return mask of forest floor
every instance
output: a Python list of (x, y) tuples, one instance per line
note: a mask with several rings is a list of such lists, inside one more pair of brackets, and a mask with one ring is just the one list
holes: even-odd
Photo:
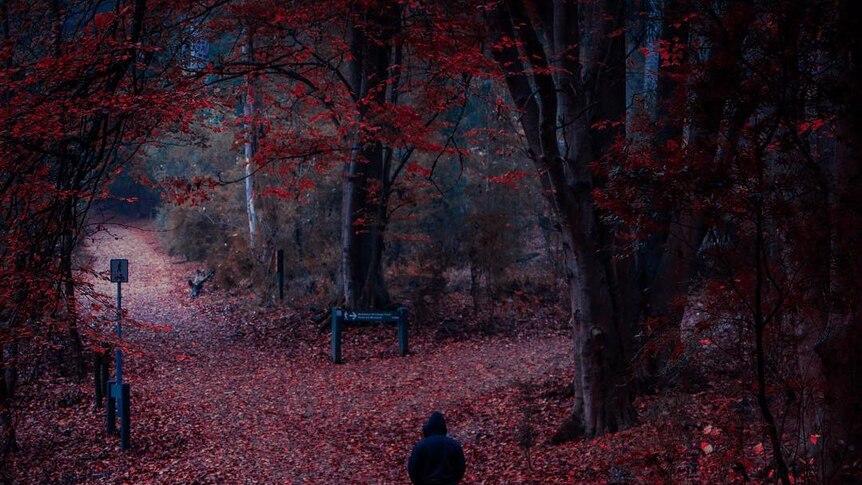
[[(344, 365), (329, 363), (329, 337), (288, 305), (259, 313), (242, 304), (243, 296), (205, 290), (201, 297), (191, 301), (185, 281), (197, 266), (174, 261), (163, 252), (157, 233), (140, 228), (114, 227), (87, 246), (97, 268), (107, 267), (112, 257), (129, 257), (131, 281), (124, 286), (124, 307), (138, 324), (125, 326), (129, 347), (123, 371), (132, 393), (132, 451), (120, 453), (117, 438), (105, 434), (103, 410), (93, 411), (93, 379), (75, 380), (67, 377), (23, 376), (18, 403), (18, 449), (12, 460), (17, 483), (177, 483), (181, 484), (264, 483), (407, 483), (406, 460), (428, 414), (435, 409), (446, 414), (451, 435), (463, 444), (468, 464), (466, 483), (715, 483), (737, 481), (724, 454), (741, 452), (722, 431), (728, 402), (717, 389), (639, 399), (640, 424), (628, 430), (598, 439), (553, 445), (548, 442), (570, 409), (571, 341), (561, 326), (514, 334), (476, 335), (460, 340), (441, 340), (422, 330), (412, 338), (410, 356), (398, 357), (394, 329), (382, 325), (344, 331)], [(110, 283), (99, 279), (95, 289), (111, 296), (115, 290)], [(259, 328), (280, 328), (278, 339), (260, 335)], [(534, 437), (528, 454), (520, 444), (525, 433)], [(739, 442), (747, 456), (757, 438)], [(749, 470), (756, 462), (739, 464)]]

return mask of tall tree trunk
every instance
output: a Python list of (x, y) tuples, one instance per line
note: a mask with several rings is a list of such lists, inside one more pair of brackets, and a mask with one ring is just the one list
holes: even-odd
[(71, 262), (71, 249), (63, 248), (63, 254), (61, 257), (61, 276), (63, 283), (63, 297), (66, 308), (65, 315), (72, 361), (77, 375), (80, 378), (85, 375), (86, 370), (83, 352), (83, 346), (78, 326), (78, 317), (76, 295)]
[[(628, 366), (637, 305), (632, 305), (630, 285), (633, 268), (631, 259), (614, 259), (612, 233), (602, 220), (591, 191), (603, 182), (594, 178), (590, 165), (595, 161), (612, 154), (614, 144), (622, 134), (625, 114), (625, 40), (623, 35), (612, 35), (624, 22), (624, 0), (607, 0), (602, 3), (598, 33), (601, 39), (595, 51), (601, 60), (595, 62), (586, 82), (582, 81), (579, 54), (578, 6), (576, 1), (557, 0), (552, 4), (553, 12), (543, 12), (542, 18), (552, 22), (553, 35), (546, 43), (552, 48), (546, 52), (521, 0), (513, 0), (500, 5), (488, 15), (488, 25), (495, 47), (491, 53), (503, 71), (526, 137), (528, 153), (536, 168), (546, 196), (561, 226), (572, 315), (575, 365), (575, 398), (572, 421), (579, 433), (590, 436), (624, 428), (632, 422), (634, 415), (628, 381)], [(527, 70), (516, 46), (505, 39), (519, 40), (533, 69)], [(564, 152), (559, 151), (557, 123), (563, 128)], [(562, 68), (555, 76), (550, 75), (549, 57)]]
[[(690, 55), (688, 19), (692, 12), (692, 3), (682, 0), (665, 0), (662, 35), (666, 47), (676, 62), (661, 64), (657, 87), (658, 104), (656, 108), (658, 128), (656, 143), (663, 150), (668, 150), (669, 141), (689, 159), (698, 160), (705, 166), (723, 170), (730, 166), (743, 126), (756, 107), (749, 99), (729, 104), (743, 75), (736, 62), (741, 55), (748, 28), (753, 19), (753, 10), (745, 2), (734, 1), (731, 8), (736, 14), (733, 25), (714, 25), (713, 49), (703, 67), (703, 72), (690, 83), (681, 80), (687, 77), (686, 71), (699, 61)], [(647, 368), (647, 385), (662, 381), (661, 377), (672, 361), (672, 356), (681, 342), (679, 334), (685, 307), (681, 303), (687, 295), (697, 269), (697, 254), (709, 228), (703, 211), (693, 199), (670, 211), (658, 214), (658, 220), (666, 225), (666, 229), (648, 240), (639, 252), (639, 273), (645, 293), (643, 311), (644, 317), (662, 321), (664, 326), (656, 342), (657, 352), (649, 360)], [(680, 156), (677, 152), (668, 156)]]
[[(256, 99), (254, 73), (249, 73), (246, 78), (245, 85), (245, 94), (243, 100), (243, 113), (246, 121), (244, 128), (244, 177), (245, 197), (249, 230), (249, 247), (253, 252), (257, 244), (258, 220), (255, 207), (254, 174), (253, 160), (257, 149)], [(253, 27), (248, 27), (246, 45), (242, 48), (249, 64), (254, 62), (254, 34)]]
[[(639, 251), (639, 277), (646, 292), (643, 311), (644, 317), (653, 319), (653, 334), (646, 343), (652, 351), (647, 353), (647, 361), (642, 384), (650, 387), (664, 381), (681, 341), (680, 334), (684, 305), (679, 304), (687, 295), (692, 279), (695, 275), (697, 254), (707, 231), (704, 215), (701, 210), (693, 209), (694, 204), (684, 204), (680, 208), (657, 215), (657, 222), (667, 224), (665, 228), (645, 241)], [(689, 27), (685, 19), (691, 11), (691, 5), (683, 0), (649, 0), (654, 9), (663, 4), (661, 25), (658, 29), (665, 49), (677, 56), (675, 63), (660, 59), (657, 42), (649, 48), (648, 63), (657, 71), (649, 81), (655, 104), (652, 111), (658, 123), (658, 131), (654, 144), (672, 156), (679, 156), (670, 147), (680, 150), (686, 145), (685, 135), (686, 103), (689, 92), (683, 79), (689, 59)]]
[[(644, 56), (643, 97), (644, 109), (651, 119), (656, 119), (656, 107), (658, 100), (658, 93), (659, 73), (661, 56), (659, 51), (660, 45), (658, 40), (666, 40), (668, 36), (664, 35), (668, 22), (659, 21), (664, 0), (645, 0), (646, 4), (644, 8), (646, 15), (644, 21), (644, 45), (646, 52)], [(675, 0), (667, 0), (670, 2)]]
[(862, 331), (859, 324), (862, 314), (859, 306), (862, 299), (862, 284), (858, 279), (862, 254), (862, 208), (859, 195), (862, 190), (862, 97), (858, 89), (862, 82), (862, 41), (858, 35), (862, 25), (862, 4), (852, 0), (842, 0), (840, 4), (839, 37), (840, 72), (838, 105), (845, 110), (838, 121), (835, 159), (828, 171), (831, 182), (829, 209), (832, 229), (829, 246), (829, 313), (827, 323), (820, 333), (815, 349), (821, 363), (823, 394), (824, 398), (820, 412), (823, 418), (824, 458), (822, 478), (824, 482), (842, 482), (842, 466), (860, 458), (862, 446), (862, 354), (858, 351), (862, 343)]
[(377, 108), (382, 108), (387, 101), (387, 92), (397, 89), (397, 82), (392, 82), (397, 74), (397, 65), (393, 65), (393, 53), (392, 40), (399, 28), (401, 11), (399, 6), (384, 4), (377, 11), (363, 11), (363, 23), (353, 23), (350, 30), (350, 43), (352, 58), (349, 78), (354, 98), (357, 103), (358, 119), (351, 158), (345, 169), (342, 191), (342, 285), (345, 305), (350, 308), (382, 308), (391, 304), (383, 272), (384, 236), (388, 220), (388, 201), (391, 181), (390, 167), (391, 151), (362, 127), (367, 124), (381, 127), (375, 119)]
[(78, 197), (71, 197), (64, 202), (64, 219), (61, 223), (63, 228), (63, 234), (61, 238), (60, 253), (60, 278), (63, 288), (62, 295), (65, 305), (65, 316), (71, 354), (71, 360), (78, 378), (84, 377), (86, 370), (82, 341), (78, 325), (79, 318), (78, 314), (72, 261), (74, 252), (77, 245), (81, 221), (77, 209)]

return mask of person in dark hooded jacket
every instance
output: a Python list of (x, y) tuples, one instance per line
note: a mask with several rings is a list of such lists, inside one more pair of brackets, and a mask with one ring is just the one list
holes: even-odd
[(453, 485), (458, 484), (465, 474), (465, 457), (461, 446), (457, 441), (447, 436), (447, 427), (443, 414), (435, 411), (430, 416), (423, 428), (424, 438), (415, 444), (408, 463), (408, 471), (412, 483), (416, 485)]

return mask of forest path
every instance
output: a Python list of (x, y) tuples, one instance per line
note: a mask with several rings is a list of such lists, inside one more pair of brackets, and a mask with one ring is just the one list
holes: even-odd
[[(510, 469), (524, 457), (512, 443), (513, 423), (519, 418), (500, 408), (507, 394), (517, 393), (516, 381), (535, 382), (570, 373), (569, 340), (554, 334), (521, 339), (490, 337), (471, 342), (415, 343), (412, 356), (397, 357), (394, 332), (384, 327), (364, 331), (380, 333), (381, 351), (371, 355), (351, 349), (350, 329), (345, 335), (345, 364), (336, 366), (328, 362), (328, 335), (322, 335), (313, 345), (297, 348), (267, 348), (242, 337), (228, 311), (229, 303), (215, 291), (192, 301), (185, 282), (196, 267), (190, 263), (175, 263), (162, 250), (157, 233), (133, 227), (115, 227), (87, 245), (96, 268), (107, 268), (110, 258), (129, 258), (130, 282), (123, 287), (124, 306), (132, 319), (169, 329), (163, 330), (127, 325), (125, 333), (137, 350), (126, 357), (124, 371), (132, 387), (132, 452), (125, 460), (126, 471), (120, 473), (111, 459), (104, 459), (105, 472), (83, 480), (94, 483), (141, 482), (170, 483), (406, 483), (406, 459), (426, 416), (436, 408), (449, 416), (451, 433), (464, 444), (471, 470), (468, 482), (511, 483), (513, 477), (479, 472), (479, 463), (491, 458)], [(116, 291), (108, 281), (99, 281), (96, 288), (109, 295)], [(254, 315), (245, 315), (246, 324), (254, 325)], [(117, 445), (105, 439), (105, 446)]]

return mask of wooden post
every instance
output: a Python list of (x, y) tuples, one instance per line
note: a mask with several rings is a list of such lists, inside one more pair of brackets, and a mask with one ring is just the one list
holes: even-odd
[(398, 338), (399, 352), (400, 356), (405, 356), (409, 353), (408, 336), (408, 315), (406, 307), (400, 307), (398, 310)]
[(331, 347), (331, 357), (333, 362), (337, 364), (342, 363), (341, 356), (341, 318), (340, 311), (336, 308), (332, 308), (332, 324)]
[(277, 280), (279, 295), (279, 299), (282, 300), (284, 299), (284, 251), (280, 248), (277, 252)]

